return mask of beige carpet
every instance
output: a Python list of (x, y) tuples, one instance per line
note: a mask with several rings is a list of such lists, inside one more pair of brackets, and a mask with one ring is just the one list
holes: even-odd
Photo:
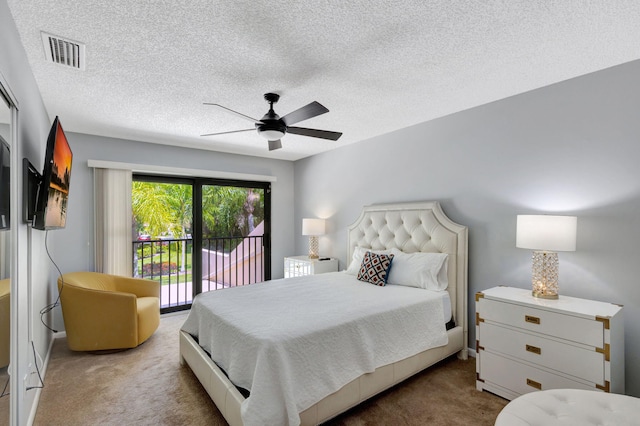
[[(187, 316), (181, 315), (163, 316), (159, 329), (149, 340), (138, 348), (116, 353), (98, 355), (68, 351), (65, 338), (58, 338), (54, 343), (34, 425), (225, 425), (225, 421), (188, 367), (179, 365), (178, 331)], [(330, 425), (493, 425), (495, 418), (507, 401), (489, 393), (475, 391), (475, 360), (462, 361), (452, 358), (439, 364), (330, 421)]]

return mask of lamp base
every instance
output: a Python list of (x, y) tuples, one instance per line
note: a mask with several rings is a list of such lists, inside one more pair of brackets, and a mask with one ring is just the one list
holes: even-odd
[(534, 290), (533, 289), (532, 294), (533, 296), (537, 298), (546, 299), (559, 299), (559, 295), (557, 294), (551, 294), (539, 293)]
[(545, 299), (558, 299), (558, 265), (559, 267), (558, 255), (556, 252), (546, 251), (534, 251), (532, 258), (532, 296)]
[(319, 246), (318, 237), (316, 236), (310, 236), (309, 239), (309, 252), (308, 257), (311, 259), (318, 259), (319, 257)]

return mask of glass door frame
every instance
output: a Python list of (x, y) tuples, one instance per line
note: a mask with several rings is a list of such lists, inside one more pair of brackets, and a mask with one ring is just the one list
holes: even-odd
[[(263, 247), (264, 259), (263, 263), (264, 267), (264, 280), (267, 281), (271, 279), (271, 182), (236, 180), (223, 179), (213, 178), (196, 178), (197, 185), (194, 188), (194, 205), (198, 205), (199, 209), (194, 209), (193, 233), (197, 238), (194, 237), (193, 250), (201, 254), (203, 241), (202, 234), (203, 230), (202, 205), (202, 187), (206, 185), (211, 186), (226, 186), (246, 188), (256, 188), (264, 190), (264, 228)], [(202, 261), (197, 261), (197, 270), (194, 269), (193, 275), (198, 277), (194, 283), (194, 291), (196, 295), (202, 293)]]

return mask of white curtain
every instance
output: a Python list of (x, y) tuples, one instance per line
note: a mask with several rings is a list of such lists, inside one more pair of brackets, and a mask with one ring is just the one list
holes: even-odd
[(96, 271), (116, 275), (132, 277), (132, 210), (131, 206), (132, 174), (131, 170), (94, 168), (95, 220), (96, 227), (95, 232), (95, 261)]

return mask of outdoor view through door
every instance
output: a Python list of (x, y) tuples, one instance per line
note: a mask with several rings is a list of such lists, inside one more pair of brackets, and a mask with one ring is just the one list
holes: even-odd
[(192, 179), (134, 175), (132, 192), (133, 226), (133, 276), (159, 281), (161, 285), (161, 311), (166, 312), (188, 309), (195, 295), (204, 292), (270, 280), (270, 187), (269, 183), (202, 179)]

